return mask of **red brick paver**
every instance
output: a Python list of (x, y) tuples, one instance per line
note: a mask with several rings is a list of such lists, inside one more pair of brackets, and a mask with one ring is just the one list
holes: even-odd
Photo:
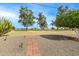
[(27, 51), (26, 55), (29, 56), (40, 56), (40, 51), (38, 47), (37, 43), (32, 36), (30, 36), (27, 41), (28, 41)]

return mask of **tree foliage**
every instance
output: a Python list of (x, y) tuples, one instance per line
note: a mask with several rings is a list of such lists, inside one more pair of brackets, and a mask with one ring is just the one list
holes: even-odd
[[(65, 27), (65, 26), (67, 24), (65, 19), (66, 18), (66, 14), (70, 12), (70, 9), (67, 6), (61, 6), (57, 8), (57, 15), (56, 15), (56, 19), (54, 23), (56, 27), (57, 26), (57, 27)], [(65, 22), (65, 23), (64, 22)], [(66, 24), (65, 23), (66, 23)]]
[[(71, 10), (67, 7), (65, 5), (65, 8), (60, 6), (58, 9), (58, 12), (56, 18), (55, 25), (58, 27), (64, 27), (75, 28), (79, 28), (79, 10)], [(61, 7), (61, 8), (60, 9), (60, 7)]]
[(26, 7), (21, 6), (19, 12), (20, 10), (20, 13), (19, 18), (20, 18), (19, 22), (22, 23), (23, 26), (27, 28), (25, 29), (28, 29), (28, 26), (32, 26), (34, 23), (35, 16), (34, 18), (32, 10), (30, 10)]
[(38, 23), (41, 29), (47, 29), (47, 25), (46, 18), (41, 11), (39, 14)]
[(65, 27), (74, 28), (79, 28), (79, 10), (74, 10), (66, 14), (65, 21), (64, 20), (64, 25)]

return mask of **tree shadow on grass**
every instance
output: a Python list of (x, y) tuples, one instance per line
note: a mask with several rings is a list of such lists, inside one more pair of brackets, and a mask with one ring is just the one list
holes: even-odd
[(41, 37), (52, 40), (60, 40), (58, 41), (63, 40), (71, 40), (78, 41), (79, 41), (79, 40), (77, 40), (77, 38), (76, 37), (72, 37), (63, 35), (40, 35)]

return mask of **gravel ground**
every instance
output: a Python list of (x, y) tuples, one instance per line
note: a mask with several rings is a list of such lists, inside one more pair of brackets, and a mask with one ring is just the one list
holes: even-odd
[[(67, 38), (63, 38), (61, 37), (61, 40), (59, 40), (60, 38), (56, 37), (56, 38), (54, 38), (53, 37), (50, 39), (41, 36), (39, 36), (39, 39), (38, 36), (35, 36), (37, 44), (38, 43), (39, 48), (41, 50), (41, 53), (43, 56), (79, 56), (79, 42), (75, 41), (69, 39), (69, 40)], [(37, 38), (36, 37), (37, 37)], [(57, 39), (56, 38), (57, 38)], [(55, 39), (56, 39), (56, 40)]]
[[(20, 32), (22, 33), (19, 32), (18, 31), (16, 36), (16, 32), (11, 32), (8, 36), (6, 40), (5, 39), (4, 37), (6, 36), (4, 36), (0, 37), (0, 56), (26, 56), (27, 51), (26, 53), (27, 48), (28, 44), (27, 46), (28, 40), (26, 40), (30, 37), (34, 40), (35, 40), (38, 45), (38, 47), (40, 50), (42, 56), (79, 56), (79, 41), (74, 41), (75, 38), (72, 38), (67, 36), (72, 36), (73, 37), (74, 35), (74, 33), (70, 32), (64, 33), (64, 31), (59, 33), (58, 35), (58, 31), (56, 34), (56, 30), (55, 32), (49, 33), (51, 35), (47, 35), (48, 32), (42, 32), (45, 33), (41, 35), (39, 34), (40, 35), (35, 34), (36, 32), (35, 33), (31, 32), (30, 33), (29, 31), (30, 35), (27, 33), (28, 34), (24, 34), (27, 32)], [(69, 35), (66, 34), (70, 33), (69, 34)], [(60, 35), (61, 34), (63, 35)]]
[(24, 37), (25, 36), (13, 36), (11, 37), (12, 36), (8, 37), (6, 38), (8, 39), (4, 40), (4, 37), (0, 37), (0, 55), (5, 56), (24, 56), (26, 53), (25, 48), (26, 50), (26, 41)]

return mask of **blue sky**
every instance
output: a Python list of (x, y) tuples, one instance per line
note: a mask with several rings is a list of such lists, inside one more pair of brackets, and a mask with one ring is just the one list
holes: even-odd
[[(69, 8), (75, 9), (79, 9), (79, 4), (72, 4), (64, 3), (66, 4), (54, 3), (47, 3), (39, 5), (35, 4), (27, 3), (4, 3), (0, 4), (0, 17), (4, 17), (9, 19), (16, 28), (23, 28), (23, 27), (19, 22), (18, 24), (19, 16), (19, 12), (20, 6), (25, 6), (32, 10), (34, 13), (33, 13), (35, 17), (38, 17), (39, 12), (43, 12), (43, 14), (47, 17), (46, 20), (48, 24), (48, 27), (51, 28), (52, 27), (50, 23), (51, 23), (52, 19), (54, 21), (56, 16), (57, 8), (58, 7), (61, 5), (65, 5), (69, 6)], [(30, 26), (36, 28), (39, 26), (36, 24), (32, 25), (34, 26)], [(48, 7), (43, 6), (41, 5), (45, 5)], [(55, 7), (56, 8), (50, 8), (51, 7)], [(49, 7), (49, 6), (50, 6), (50, 7)]]

